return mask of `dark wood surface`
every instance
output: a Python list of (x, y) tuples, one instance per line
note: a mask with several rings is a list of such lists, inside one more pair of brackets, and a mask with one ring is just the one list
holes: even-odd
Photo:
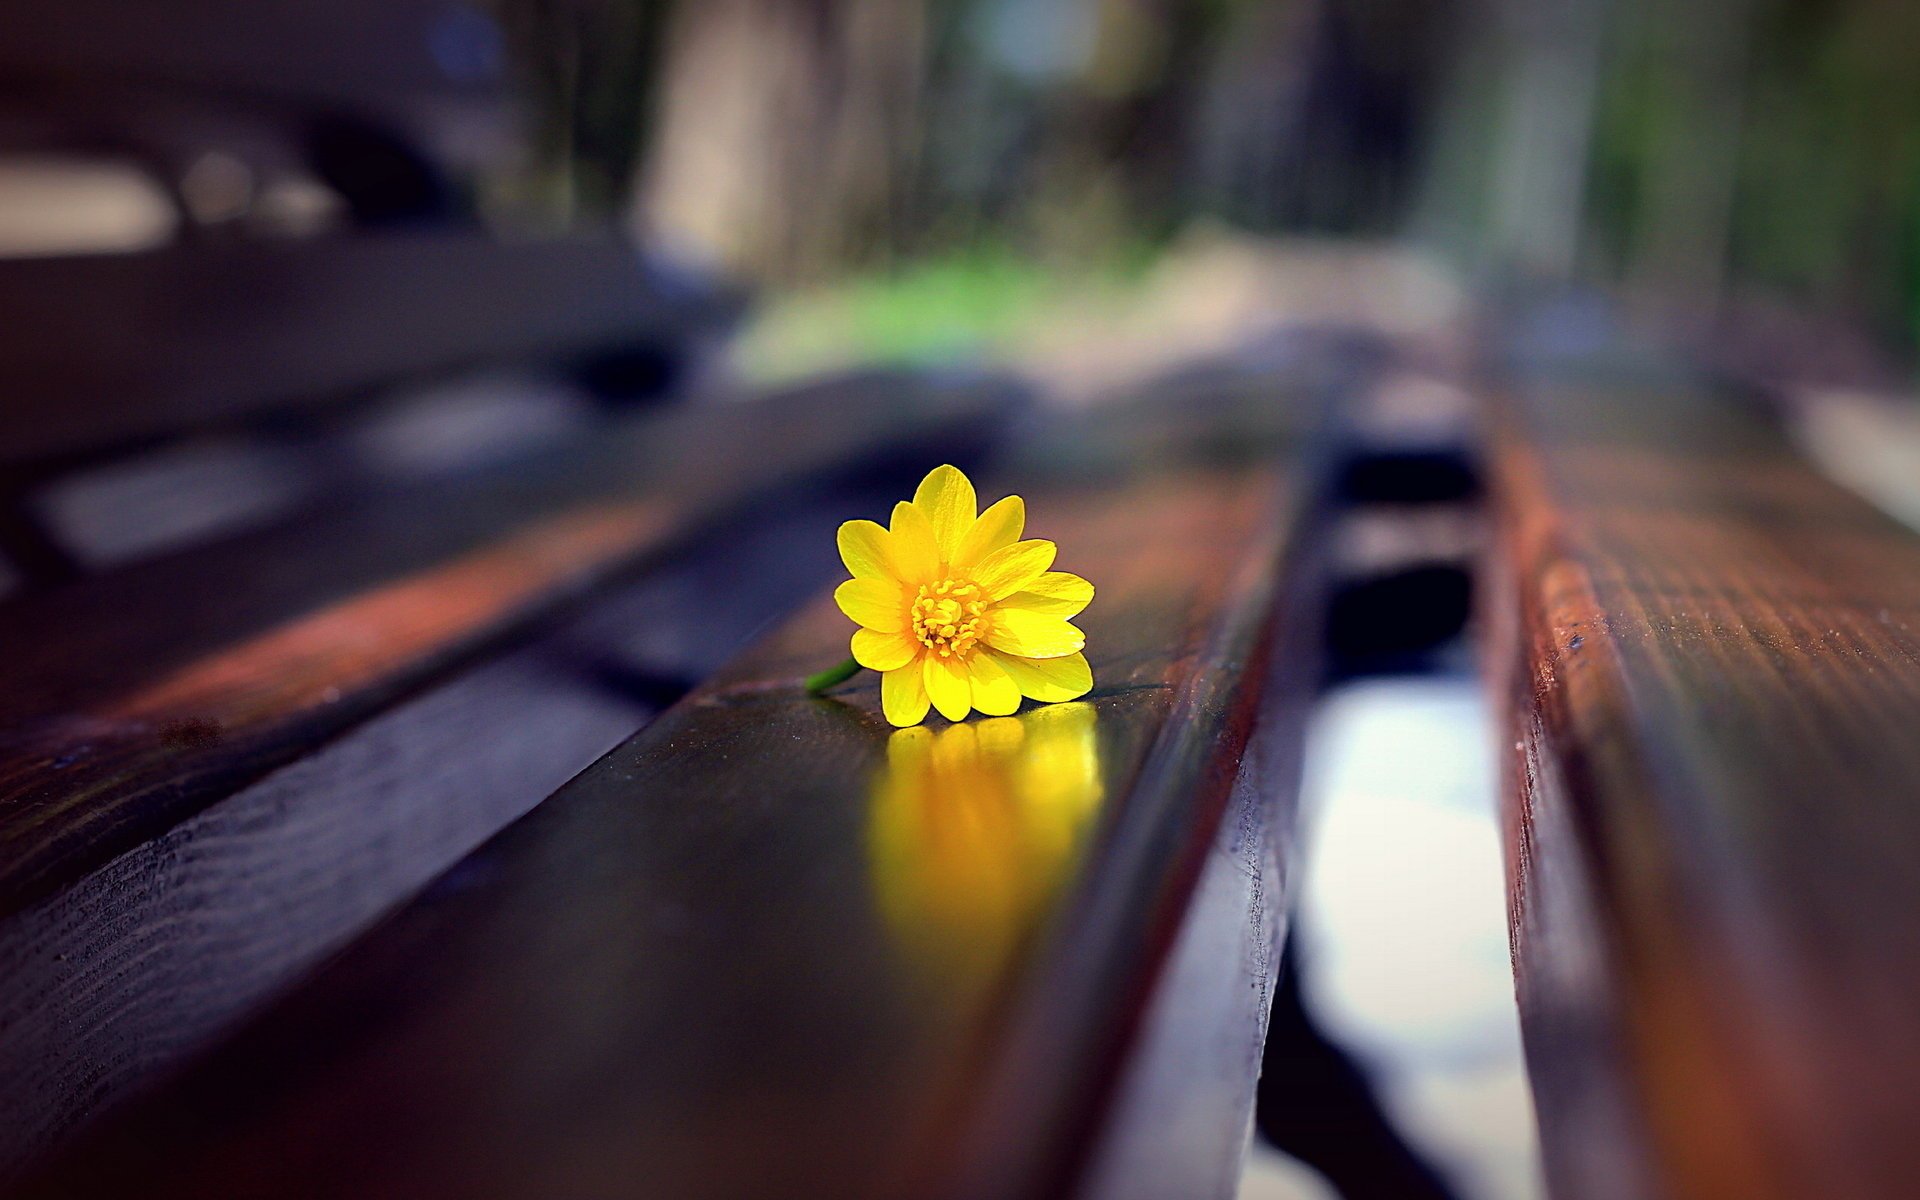
[[(21, 1194), (456, 1196), (1060, 1195), (1079, 1170), (1237, 783), (1269, 795), (1292, 780), (1242, 777), (1243, 751), (1264, 714), (1275, 663), (1300, 649), (1277, 619), (1305, 494), (1295, 432), (1303, 404), (1266, 379), (1231, 399), (1032, 432), (1031, 455), (983, 481), (988, 496), (1018, 490), (1029, 500), (1029, 534), (1060, 542), (1060, 567), (1086, 573), (1100, 590), (1084, 617), (1097, 688), (1084, 702), (1027, 708), (1015, 717), (892, 731), (869, 679), (817, 700), (799, 693), (798, 678), (843, 654), (850, 626), (824, 597), (487, 845), (192, 1070), (81, 1144)], [(1262, 753), (1246, 769), (1290, 759)]]
[(1508, 699), (1511, 905), (1522, 1016), (1550, 1183), (1556, 1197), (1910, 1197), (1920, 1153), (1920, 797), (1920, 537), (1807, 468), (1764, 417), (1674, 372), (1625, 376), (1567, 370), (1524, 375), (1513, 387), (1493, 465), (1503, 547), (1493, 585), (1496, 659)]
[(0, 46), (0, 77), (10, 84), (155, 85), (259, 101), (264, 97), (291, 96), (314, 108), (323, 100), (356, 111), (370, 106), (391, 107), (476, 96), (492, 98), (505, 90), (504, 52), (476, 54), (475, 40), (485, 41), (484, 19), (457, 6), (425, 0), (282, 0), (270, 6), (235, 0), (183, 0), (163, 5), (78, 0), (70, 4), (26, 6), (9, 15), (9, 36)]
[[(515, 647), (443, 676), (294, 761), (227, 795), (55, 894), (0, 922), (0, 1182), (16, 1178), (27, 1165), (206, 1046), (223, 1031), (536, 804), (733, 656), (775, 611), (787, 611), (839, 577), (834, 531), (846, 510), (882, 507), (918, 481), (921, 463), (909, 457), (892, 468), (863, 472), (842, 487), (815, 486), (774, 509), (760, 508), (619, 586)], [(946, 435), (942, 452), (960, 448)]]
[[(1090, 1152), (1081, 1193), (1096, 1200), (1239, 1197), (1258, 1077), (1292, 904), (1294, 869), (1295, 780), (1299, 778), (1302, 728), (1319, 687), (1321, 648), (1307, 637), (1287, 640), (1272, 664), (1260, 723), (1243, 754), (1242, 766), (1176, 941), (1117, 1082), (1114, 1098)], [(1323, 627), (1326, 538), (1297, 542), (1299, 553), (1288, 566), (1281, 629), (1295, 632)]]
[(885, 372), (821, 383), (751, 404), (712, 403), (633, 419), (580, 444), (445, 484), (372, 494), (307, 518), (0, 604), (9, 650), (0, 663), (0, 918), (55, 891), (269, 769), (285, 764), (442, 671), (510, 635), (560, 604), (698, 534), (702, 523), (774, 497), (825, 470), (893, 452), (927, 437), (974, 438), (1007, 413), (1014, 392), (989, 379), (938, 381)]
[(214, 423), (333, 402), (408, 378), (486, 363), (550, 362), (598, 352), (669, 349), (727, 321), (738, 299), (648, 266), (635, 246), (612, 237), (501, 242), (473, 232), (366, 232), (345, 236), (215, 240), (145, 253), (0, 261), (0, 376), (9, 392), (0, 414), (0, 465), (92, 451)]

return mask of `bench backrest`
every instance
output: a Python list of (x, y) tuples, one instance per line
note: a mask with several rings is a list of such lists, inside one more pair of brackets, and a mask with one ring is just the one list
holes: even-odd
[[(501, 31), (491, 18), (465, 4), (408, 0), (395, 4), (45, 5), (17, 15), (0, 49), (0, 168), (13, 159), (81, 190), (87, 163), (115, 164), (145, 178), (173, 213), (171, 230), (131, 250), (0, 259), (0, 547), (17, 577), (39, 586), (80, 573), (81, 560), (43, 518), (45, 484), (73, 468), (184, 436), (306, 432), (352, 403), (469, 370), (533, 368), (582, 380), (601, 392), (656, 393), (740, 312), (739, 296), (713, 281), (650, 256), (611, 231), (512, 237), (493, 232), (479, 217), (480, 176), (523, 141), (508, 93)], [(319, 206), (295, 223), (274, 204), (291, 188)]]
[[(1206, 1061), (1204, 1088), (1226, 1134), (1169, 1173), (1225, 1196), (1243, 1153), (1282, 906), (1264, 885), (1277, 884), (1312, 636), (1299, 627), (1313, 486), (1301, 437), (1314, 397), (1259, 374), (1033, 430), (1023, 453), (983, 480), (988, 498), (1016, 489), (1029, 500), (1029, 534), (1058, 539), (1063, 567), (1087, 573), (1100, 591), (1084, 618), (1098, 687), (1086, 700), (951, 726), (887, 727), (871, 679), (821, 699), (802, 695), (799, 678), (844, 653), (850, 626), (824, 596), (473, 855), (164, 1092), (109, 1123), (22, 1195), (110, 1193), (137, 1176), (147, 1194), (366, 1192), (596, 1195), (642, 1182), (661, 1194), (1028, 1196), (1061, 1194), (1082, 1178), (1199, 880), (1218, 854), (1240, 882), (1230, 936), (1199, 942), (1232, 987), (1220, 1036), (1241, 1049)], [(1197, 1084), (1191, 1073), (1161, 1081), (1173, 1106)]]

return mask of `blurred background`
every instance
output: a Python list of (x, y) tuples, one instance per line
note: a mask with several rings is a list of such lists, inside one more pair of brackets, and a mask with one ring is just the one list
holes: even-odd
[(993, 338), (1066, 284), (1126, 284), (1167, 253), (1215, 232), (1411, 239), (1473, 273), (1602, 283), (1706, 317), (1735, 301), (1748, 325), (1784, 308), (1886, 342), (1905, 343), (1919, 318), (1920, 166), (1914, 130), (1920, 83), (1910, 61), (1920, 13), (1893, 0), (1542, 0), (939, 0), (899, 3), (724, 0), (719, 3), (507, 6), (501, 13), (539, 96), (535, 150), (519, 195), (542, 200), (556, 220), (613, 216), (779, 290), (836, 285), (831, 304), (781, 316), (763, 348), (770, 354), (853, 339), (865, 350), (923, 351), (968, 329)]
[[(765, 289), (767, 304), (742, 353), (760, 370), (852, 353), (919, 355), (1031, 333), (1033, 313), (1111, 300), (1172, 255), (1224, 236), (1406, 238), (1475, 277), (1590, 281), (1706, 318), (1737, 304), (1746, 321), (1843, 328), (1851, 344), (1906, 345), (1920, 319), (1920, 76), (1910, 68), (1920, 12), (1893, 0), (1179, 0), (508, 0), (121, 6), (96, 2), (11, 7), (0, 60), (12, 97), (0, 125), (0, 255), (119, 249), (190, 237), (306, 236), (333, 225), (464, 217), (521, 235), (611, 224)], [(290, 95), (305, 107), (297, 137), (285, 137)], [(42, 101), (78, 90), (86, 102), (55, 109)], [(156, 43), (173, 47), (158, 66), (140, 55)], [(1840, 353), (1816, 335), (1806, 354)]]
[[(539, 96), (535, 153), (519, 195), (539, 198), (556, 220), (614, 216), (782, 290), (840, 281), (891, 282), (902, 308), (921, 314), (939, 296), (957, 319), (991, 327), (1067, 275), (1124, 280), (1198, 231), (1225, 229), (1270, 235), (1408, 236), (1470, 268), (1576, 278), (1710, 307), (1729, 299), (1797, 305), (1903, 340), (1920, 320), (1920, 173), (1915, 116), (1920, 86), (1911, 58), (1920, 12), (1891, 0), (1710, 0), (1678, 6), (1643, 0), (923, 0), (895, 3), (724, 0), (681, 4), (509, 4), (500, 11)], [(863, 337), (909, 342), (918, 331), (888, 320), (879, 296), (854, 292)]]

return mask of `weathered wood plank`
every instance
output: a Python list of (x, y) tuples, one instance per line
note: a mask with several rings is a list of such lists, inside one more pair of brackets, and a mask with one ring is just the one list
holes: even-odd
[(553, 362), (604, 351), (671, 348), (727, 321), (739, 300), (667, 276), (644, 260), (637, 247), (610, 237), (506, 243), (470, 232), (412, 232), (208, 242), (146, 253), (0, 261), (0, 376), (9, 392), (0, 414), (0, 464), (95, 452), (100, 448), (300, 406), (317, 407), (405, 378), (484, 363)]
[(1305, 487), (1292, 432), (1300, 406), (1265, 382), (1243, 394), (1237, 426), (1198, 403), (1146, 417), (1106, 414), (1042, 435), (988, 485), (1028, 496), (1031, 533), (1060, 541), (1063, 565), (1093, 576), (1101, 592), (1084, 617), (1098, 685), (1089, 699), (961, 725), (890, 731), (869, 682), (819, 700), (798, 693), (799, 676), (842, 654), (849, 627), (827, 602), (813, 606), (494, 840), (195, 1069), (79, 1147), (23, 1194), (186, 1194), (369, 1195), (1059, 1195), (1078, 1174), (1242, 768), (1242, 752), (1267, 708), (1263, 686), (1290, 633), (1275, 620)]
[(933, 436), (972, 436), (1006, 415), (1013, 392), (986, 379), (941, 384), (883, 372), (820, 384), (753, 404), (709, 404), (638, 418), (537, 462), (509, 464), (453, 485), (395, 488), (302, 520), (0, 605), (10, 650), (0, 663), (0, 917), (13, 912), (175, 824), (183, 816), (303, 752), (596, 585), (668, 552), (706, 523), (827, 471)]
[(1551, 1184), (1556, 1196), (1904, 1197), (1920, 1169), (1920, 1123), (1909, 1097), (1920, 1077), (1920, 738), (1920, 538), (1800, 463), (1769, 423), (1697, 383), (1674, 376), (1608, 385), (1562, 377), (1521, 382), (1494, 463), (1504, 562), (1496, 577), (1497, 657), (1510, 712), (1509, 826), (1513, 924), (1523, 1021)]

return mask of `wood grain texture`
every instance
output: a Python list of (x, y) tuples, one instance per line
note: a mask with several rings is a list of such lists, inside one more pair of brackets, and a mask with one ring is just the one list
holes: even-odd
[(1504, 562), (1496, 580), (1497, 648), (1511, 719), (1509, 832), (1513, 923), (1523, 1020), (1551, 1185), (1556, 1196), (1909, 1196), (1920, 1169), (1920, 1121), (1910, 1100), (1920, 1069), (1920, 694), (1920, 538), (1804, 466), (1762, 416), (1679, 376), (1608, 385), (1561, 376), (1522, 381), (1495, 462)]
[(1194, 422), (1182, 414), (1035, 435), (1033, 458), (1008, 465), (987, 487), (1028, 497), (1031, 533), (1060, 541), (1061, 565), (1093, 576), (1101, 592), (1084, 618), (1098, 685), (1089, 699), (993, 720), (894, 732), (882, 722), (871, 682), (809, 700), (796, 680), (843, 652), (850, 626), (824, 598), (475, 854), (193, 1070), (84, 1143), (20, 1194), (467, 1196), (1059, 1196), (1077, 1174), (1240, 773), (1275, 654), (1281, 569), (1302, 513), (1282, 401), (1269, 386), (1249, 410), (1267, 417), (1229, 440), (1231, 462), (1139, 434)]
[(10, 399), (0, 412), (0, 464), (74, 455), (297, 407), (334, 404), (401, 379), (488, 363), (556, 362), (598, 351), (671, 347), (727, 322), (739, 301), (648, 266), (637, 247), (610, 237), (505, 243), (471, 232), (406, 232), (290, 239), (240, 239), (130, 254), (0, 262), (0, 375)]
[(665, 554), (717, 517), (772, 498), (831, 469), (857, 466), (930, 437), (972, 437), (1004, 417), (1015, 393), (1005, 384), (984, 379), (942, 381), (883, 372), (816, 384), (749, 404), (715, 404), (644, 417), (534, 462), (511, 463), (452, 485), (397, 488), (312, 517), (0, 605), (9, 651), (0, 662), (0, 917), (61, 887), (265, 771), (291, 760), (428, 680), (604, 582)]

